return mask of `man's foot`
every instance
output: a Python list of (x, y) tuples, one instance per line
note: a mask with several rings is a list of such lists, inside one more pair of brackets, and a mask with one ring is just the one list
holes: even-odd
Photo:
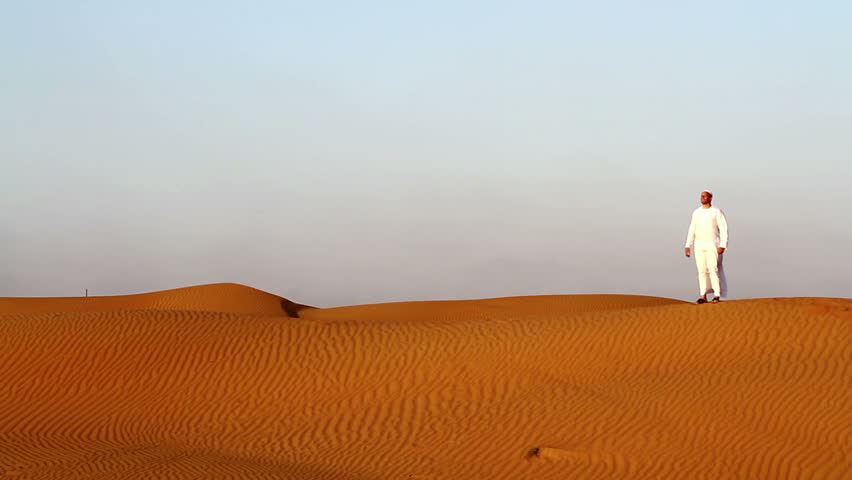
[(699, 298), (696, 302), (696, 304), (700, 304), (707, 303), (707, 302), (706, 298)]
[(720, 297), (714, 297), (710, 303), (718, 303), (722, 300), (721, 299)]

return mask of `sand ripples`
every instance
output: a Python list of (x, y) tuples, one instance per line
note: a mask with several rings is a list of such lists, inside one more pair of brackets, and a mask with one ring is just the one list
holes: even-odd
[(847, 414), (852, 408), (848, 387), (852, 384), (849, 299), (759, 299), (700, 306), (651, 297), (611, 296), (549, 296), (445, 302), (416, 302), (302, 310), (295, 319), (281, 306), (284, 299), (245, 287), (228, 285), (159, 292), (98, 306), (67, 299), (0, 299), (0, 473), (12, 478), (203, 478), (418, 479), (709, 478), (848, 478), (850, 443)]

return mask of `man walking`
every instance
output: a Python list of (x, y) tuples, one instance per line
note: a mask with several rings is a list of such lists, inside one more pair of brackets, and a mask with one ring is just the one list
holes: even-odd
[(701, 193), (700, 200), (702, 205), (694, 210), (688, 232), (685, 248), (685, 256), (689, 257), (694, 253), (697, 267), (700, 296), (696, 303), (700, 304), (708, 302), (707, 293), (711, 287), (715, 295), (710, 303), (718, 303), (722, 297), (726, 295), (726, 284), (722, 263), (723, 254), (727, 247), (728, 239), (728, 229), (725, 215), (718, 207), (712, 206), (713, 193), (705, 189)]

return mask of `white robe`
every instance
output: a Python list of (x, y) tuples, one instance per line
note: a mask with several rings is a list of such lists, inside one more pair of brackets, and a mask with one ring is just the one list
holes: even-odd
[[(708, 208), (698, 207), (693, 213), (686, 241), (686, 248), (692, 248), (698, 270), (700, 295), (705, 295), (708, 291), (708, 287), (712, 287), (716, 296), (723, 297), (727, 296), (727, 283), (723, 265), (723, 255), (717, 255), (717, 248), (727, 248), (728, 242), (728, 228), (725, 216), (720, 208), (713, 206)], [(715, 291), (717, 283), (719, 291)]]

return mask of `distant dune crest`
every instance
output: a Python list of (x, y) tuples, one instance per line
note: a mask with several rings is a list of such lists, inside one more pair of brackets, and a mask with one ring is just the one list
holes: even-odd
[(140, 294), (108, 296), (39, 298), (35, 297), (0, 298), (0, 312), (31, 313), (55, 311), (97, 311), (120, 310), (184, 310), (191, 311), (268, 314), (285, 314), (292, 317), (297, 317), (299, 311), (315, 307), (298, 304), (289, 300), (251, 287), (233, 283), (216, 283)]

